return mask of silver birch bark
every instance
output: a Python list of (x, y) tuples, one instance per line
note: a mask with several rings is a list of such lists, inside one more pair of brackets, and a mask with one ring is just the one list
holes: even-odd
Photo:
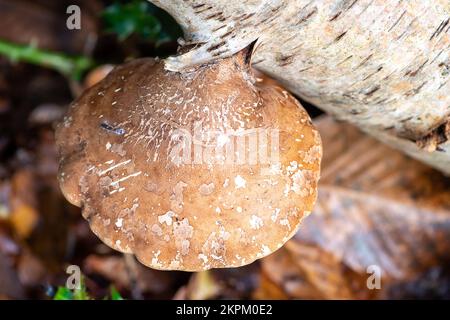
[(178, 70), (233, 54), (256, 40), (252, 61), (255, 67), (278, 80), (293, 92), (339, 119), (351, 122), (375, 137), (450, 175), (450, 0), (208, 0), (150, 0), (168, 12), (183, 26), (186, 42), (193, 45), (190, 51), (168, 59), (165, 67), (170, 70)]

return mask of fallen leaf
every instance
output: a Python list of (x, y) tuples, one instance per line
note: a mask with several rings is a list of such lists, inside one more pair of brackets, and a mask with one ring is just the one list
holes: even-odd
[(11, 179), (11, 184), (12, 188), (10, 200), (11, 212), (9, 220), (17, 234), (20, 238), (25, 239), (29, 237), (37, 224), (39, 219), (39, 214), (36, 208), (37, 204), (36, 193), (36, 186), (34, 182), (35, 175), (32, 171), (33, 170), (23, 169), (16, 172)]
[[(315, 122), (323, 138), (324, 153), (322, 175), (317, 203), (313, 212), (304, 222), (299, 231), (282, 249), (262, 261), (264, 275), (291, 298), (370, 299), (395, 297), (397, 298), (423, 296), (424, 290), (422, 285), (413, 285), (421, 276), (437, 268), (441, 271), (438, 282), (427, 281), (436, 286), (434, 291), (445, 295), (440, 298), (445, 298), (450, 281), (450, 178), (390, 148), (361, 133), (350, 125), (336, 122), (329, 117), (321, 117)], [(280, 270), (288, 270), (293, 273), (297, 283), (301, 283), (298, 290), (289, 289), (289, 277), (280, 276)]]
[(101, 275), (112, 282), (116, 287), (121, 288), (128, 288), (130, 284), (130, 279), (126, 269), (125, 263), (122, 256), (104, 256), (90, 255), (85, 259), (84, 264), (84, 273), (89, 274), (96, 273)]
[(102, 256), (96, 255), (90, 255), (84, 260), (83, 271), (87, 276), (99, 275), (110, 281), (119, 290), (124, 290), (137, 291), (145, 297), (169, 298), (174, 295), (179, 280), (187, 274), (183, 273), (173, 272), (170, 273), (147, 268), (138, 262), (132, 266), (127, 264), (125, 255)]
[(15, 208), (10, 217), (10, 221), (19, 237), (24, 239), (28, 237), (34, 229), (39, 219), (37, 211), (33, 208), (27, 205), (20, 205)]

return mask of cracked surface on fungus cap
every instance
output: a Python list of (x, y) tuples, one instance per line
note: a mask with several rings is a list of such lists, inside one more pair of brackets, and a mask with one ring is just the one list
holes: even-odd
[[(135, 60), (118, 67), (97, 85), (87, 91), (73, 103), (56, 132), (60, 158), (59, 182), (65, 197), (72, 203), (80, 207), (92, 230), (105, 244), (121, 252), (134, 254), (143, 264), (156, 269), (193, 271), (246, 265), (280, 248), (297, 230), (301, 221), (312, 209), (315, 202), (322, 150), (319, 134), (313, 127), (309, 117), (294, 97), (268, 80), (258, 79), (253, 76), (245, 54), (239, 54), (181, 73), (164, 70), (164, 62), (149, 58)], [(230, 150), (235, 145), (234, 160), (216, 152), (216, 148)], [(250, 137), (249, 133), (258, 132), (256, 141)], [(278, 149), (278, 159), (272, 157)], [(257, 153), (257, 161), (251, 158)], [(261, 156), (266, 151), (269, 157)]]

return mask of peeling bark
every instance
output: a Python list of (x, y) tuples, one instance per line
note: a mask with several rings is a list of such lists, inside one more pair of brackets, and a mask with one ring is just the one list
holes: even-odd
[(166, 69), (179, 70), (196, 64), (231, 55), (256, 40), (252, 65), (280, 81), (288, 88), (303, 98), (340, 119), (351, 122), (383, 141), (445, 172), (450, 175), (450, 144), (448, 130), (450, 118), (450, 2), (446, 0), (293, 0), (150, 0), (155, 4), (170, 12), (184, 28), (186, 42), (195, 45), (192, 50), (167, 60)]

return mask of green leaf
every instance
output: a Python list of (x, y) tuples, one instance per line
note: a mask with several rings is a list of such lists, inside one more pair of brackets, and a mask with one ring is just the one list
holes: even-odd
[(157, 18), (150, 13), (150, 5), (148, 2), (140, 1), (134, 1), (123, 4), (119, 2), (116, 2), (105, 9), (102, 16), (107, 32), (112, 32), (118, 35), (119, 40), (124, 40), (132, 34), (135, 33), (145, 39), (157, 40), (161, 31), (161, 24)]
[(58, 289), (56, 293), (53, 298), (53, 300), (73, 300), (73, 296), (72, 291), (68, 289), (65, 287), (58, 287)]
[(44, 50), (39, 49), (32, 45), (21, 45), (1, 40), (0, 38), (0, 55), (4, 55), (14, 62), (21, 61), (53, 69), (58, 71), (63, 74), (76, 80), (80, 79), (83, 73), (91, 68), (95, 65), (94, 61), (87, 57), (81, 56), (68, 56), (61, 53)]
[(110, 292), (111, 300), (124, 300), (120, 294), (114, 286), (111, 286), (110, 288)]
[(145, 0), (138, 0), (123, 2), (115, 0), (116, 2), (107, 7), (102, 13), (102, 17), (106, 32), (110, 32), (115, 33), (118, 37), (122, 41), (134, 33), (145, 40), (154, 41), (156, 46), (164, 42), (173, 41), (182, 36), (182, 32), (181, 28), (176, 22), (168, 13)]
[(84, 277), (81, 277), (81, 279), (80, 288), (78, 289), (73, 290), (74, 301), (75, 300), (90, 300), (90, 298), (87, 292), (87, 289), (85, 284)]
[(89, 300), (91, 299), (88, 294), (84, 279), (84, 277), (81, 278), (80, 288), (78, 289), (74, 289), (72, 290), (65, 287), (60, 286), (57, 291), (54, 297), (52, 298), (55, 300)]

